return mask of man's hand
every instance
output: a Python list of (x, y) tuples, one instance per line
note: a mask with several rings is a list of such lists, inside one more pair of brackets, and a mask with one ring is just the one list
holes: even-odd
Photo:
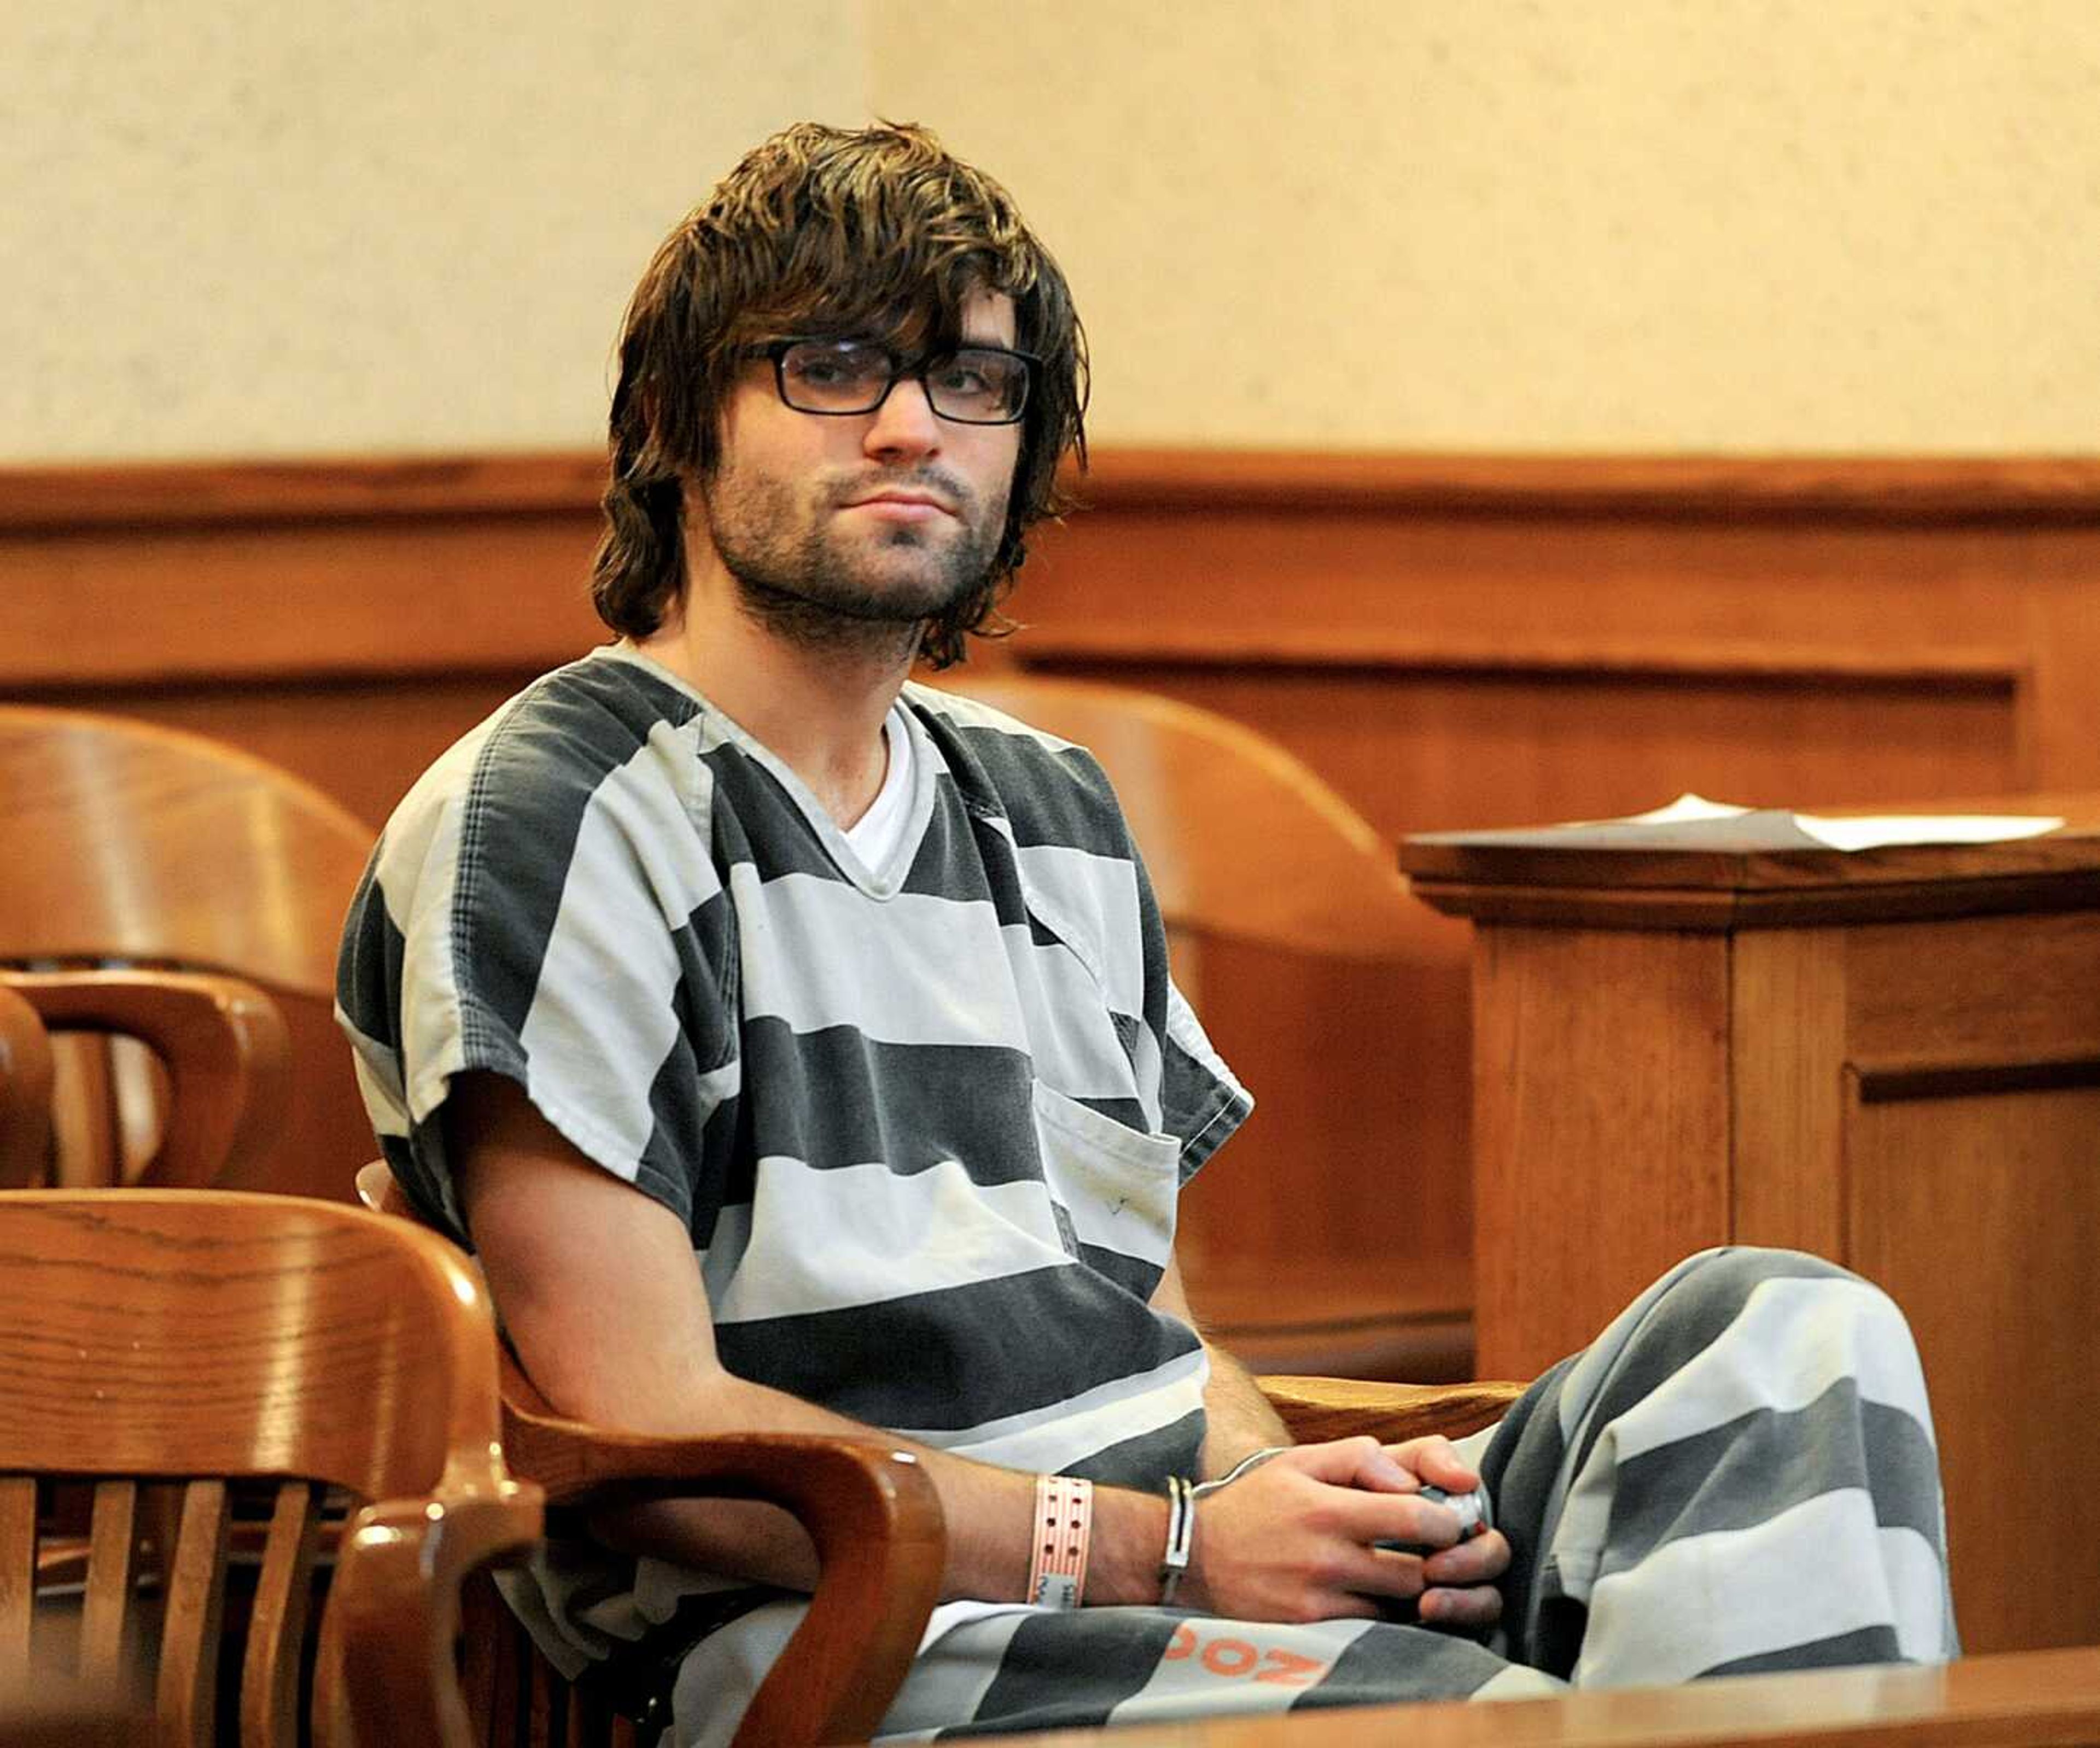
[[(1501, 1531), (1491, 1529), (1455, 1545), (1438, 1544), (1438, 1551), (1422, 1560), (1421, 1572), (1425, 1587), (1418, 1598), (1418, 1618), (1423, 1624), (1467, 1633), (1485, 1631), (1500, 1619), (1503, 1600), (1495, 1582), (1511, 1564), (1511, 1548)], [(1420, 1485), (1431, 1485), (1454, 1494), (1471, 1491), (1480, 1485), (1480, 1475), (1461, 1459), (1452, 1441), (1440, 1436), (1428, 1436), (1384, 1448), (1388, 1455)]]
[[(1509, 1545), (1497, 1531), (1458, 1544), (1458, 1517), (1448, 1507), (1414, 1496), (1424, 1483), (1462, 1492), (1479, 1484), (1447, 1440), (1432, 1437), (1387, 1448), (1368, 1437), (1288, 1449), (1200, 1503), (1191, 1576), (1178, 1600), (1229, 1618), (1300, 1622), (1330, 1618), (1376, 1617), (1382, 1600), (1415, 1600), (1424, 1622), (1468, 1631), (1485, 1628), (1500, 1617), (1501, 1597), (1491, 1582), (1509, 1564)], [(1427, 1554), (1377, 1547), (1382, 1540), (1431, 1549)]]

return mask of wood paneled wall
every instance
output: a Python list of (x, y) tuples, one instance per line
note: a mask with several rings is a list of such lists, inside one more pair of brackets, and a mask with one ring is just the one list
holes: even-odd
[[(1618, 814), (1695, 788), (1732, 801), (1808, 805), (2100, 784), (2100, 461), (1580, 460), (1117, 452), (1101, 455), (1082, 490), (1091, 506), (1042, 536), (1010, 609), (1028, 627), (988, 659), (1153, 688), (1229, 713), (1273, 733), (1323, 771), (1385, 834)], [(598, 458), (559, 454), (448, 461), (0, 471), (0, 695), (123, 711), (219, 735), (308, 775), (376, 824), (422, 765), (522, 682), (596, 640), (583, 578), (597, 530)], [(1356, 970), (1265, 964), (1220, 947), (1206, 955), (1207, 1021), (1264, 1100), (1247, 1135), (1198, 1180), (1191, 1220), (1291, 1255), (1355, 1256), (1447, 1282), (1469, 1247), (1466, 969), (1457, 938), (1449, 965), (1400, 991)]]
[[(1277, 735), (1326, 774), (1384, 834), (1610, 815), (1652, 806), (1687, 789), (1740, 801), (1806, 805), (2085, 786), (2100, 770), (2100, 463), (1492, 459), (1196, 455), (1104, 457), (1090, 510), (1048, 542), (1014, 607), (1031, 627), (1014, 647), (1031, 667), (1148, 686), (1228, 712)], [(1208, 1024), (1267, 1098), (1247, 1137), (1266, 1150), (1255, 1181), (1234, 1176), (1230, 1150), (1188, 1204), (1195, 1228), (1302, 1254), (1388, 1256), (1434, 1276), (1433, 1259), (1469, 1251), (1467, 978), (1456, 943), (1451, 964), (1401, 992), (1343, 969), (1207, 962)]]

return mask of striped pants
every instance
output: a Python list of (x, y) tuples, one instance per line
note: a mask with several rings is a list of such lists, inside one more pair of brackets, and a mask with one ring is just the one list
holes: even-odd
[[(1064, 1612), (964, 1603), (936, 1610), (924, 1646), (883, 1725), (882, 1741), (1436, 1698), (1528, 1697), (1574, 1686), (1666, 1683), (1752, 1671), (1897, 1661), (1939, 1662), (1956, 1656), (1937, 1462), (1921, 1371), (1902, 1314), (1879, 1290), (1828, 1263), (1795, 1253), (1732, 1248), (1692, 1256), (1651, 1287), (1589, 1348), (1541, 1377), (1502, 1422), (1465, 1441), (1513, 1549), (1502, 1628), (1488, 1644), (1413, 1626), (1347, 1620), (1289, 1627), (1135, 1606)], [(799, 1606), (776, 1605), (697, 1648), (677, 1682), (678, 1741), (691, 1748), (727, 1739), (721, 1694), (749, 1688), (800, 1617)]]

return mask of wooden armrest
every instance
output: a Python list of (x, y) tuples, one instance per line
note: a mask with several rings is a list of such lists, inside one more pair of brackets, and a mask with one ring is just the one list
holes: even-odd
[(45, 1169), (49, 1147), (53, 1070), (48, 1038), (43, 1022), (27, 999), (0, 981), (0, 1190), (23, 1188), (40, 1181)]
[(1505, 1415), (1528, 1386), (1520, 1383), (1488, 1381), (1445, 1385), (1414, 1385), (1315, 1377), (1279, 1375), (1259, 1378), (1258, 1384), (1298, 1441), (1312, 1443), (1369, 1433), (1388, 1444), (1432, 1433), (1456, 1437), (1490, 1424)]
[[(541, 1486), (549, 1503), (580, 1506), (668, 1497), (754, 1498), (790, 1510), (810, 1534), (820, 1560), (820, 1580), (804, 1620), (753, 1699), (735, 1740), (743, 1746), (786, 1741), (854, 1741), (871, 1735), (915, 1653), (938, 1592), (946, 1556), (945, 1524), (937, 1493), (914, 1458), (878, 1440), (759, 1433), (673, 1438), (601, 1428), (563, 1416), (550, 1406), (506, 1349), (501, 1355), (505, 1453), (513, 1471)], [(356, 1174), (359, 1198), (374, 1211), (415, 1221), (415, 1212), (383, 1161), (371, 1162)]]
[(354, 1516), (342, 1544), (331, 1585), (315, 1679), (316, 1748), (406, 1742), (467, 1748), (474, 1737), (454, 1666), (462, 1582), (483, 1565), (517, 1563), (528, 1558), (542, 1531), (543, 1510), (540, 1490), (528, 1483), (483, 1478), (483, 1484), (421, 1498), (374, 1503)]
[(135, 1180), (139, 1187), (203, 1188), (265, 1155), (275, 1142), (289, 1101), (290, 1061), (285, 1028), (274, 1003), (259, 988), (233, 978), (139, 969), (0, 973), (0, 982), (29, 1002), (50, 1031), (82, 1031), (137, 1038), (160, 1059), (169, 1076), (170, 1106), (161, 1146)]
[(549, 1502), (569, 1504), (682, 1496), (761, 1499), (791, 1510), (811, 1536), (820, 1559), (820, 1579), (805, 1618), (754, 1697), (735, 1739), (743, 1746), (788, 1741), (856, 1741), (871, 1735), (917, 1650), (928, 1616), (938, 1599), (946, 1543), (938, 1495), (914, 1457), (877, 1440), (761, 1433), (682, 1437), (643, 1435), (586, 1425), (556, 1415), (506, 1353), (504, 1384), (505, 1447), (513, 1466), (544, 1486)]

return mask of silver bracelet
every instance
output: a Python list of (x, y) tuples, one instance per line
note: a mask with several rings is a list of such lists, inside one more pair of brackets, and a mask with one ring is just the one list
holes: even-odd
[(1196, 1523), (1196, 1502), (1227, 1485), (1288, 1447), (1279, 1446), (1260, 1449), (1247, 1455), (1224, 1476), (1197, 1485), (1178, 1475), (1167, 1477), (1170, 1511), (1167, 1542), (1160, 1568), (1160, 1606), (1171, 1606), (1192, 1557)]
[(1275, 1446), (1258, 1450), (1243, 1459), (1224, 1476), (1201, 1483), (1193, 1488), (1193, 1498), (1200, 1499), (1225, 1487), (1290, 1447)]
[(1187, 1570), (1193, 1550), (1195, 1524), (1194, 1501), (1198, 1489), (1186, 1478), (1171, 1475), (1167, 1481), (1170, 1513), (1166, 1544), (1160, 1567), (1160, 1606), (1171, 1606), (1180, 1582)]

